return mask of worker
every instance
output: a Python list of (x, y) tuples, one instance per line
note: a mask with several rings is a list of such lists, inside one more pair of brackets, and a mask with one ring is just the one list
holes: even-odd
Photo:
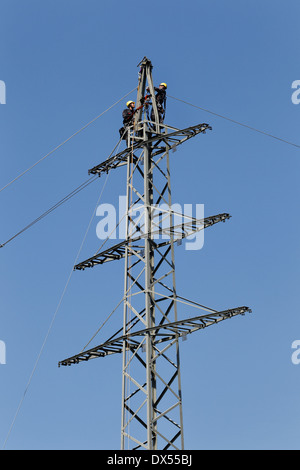
[(127, 128), (133, 125), (134, 121), (134, 116), (136, 112), (135, 107), (135, 102), (133, 101), (128, 101), (126, 104), (126, 108), (124, 109), (122, 113), (123, 121), (123, 127), (119, 129), (120, 136), (123, 140), (127, 140)]
[(124, 110), (122, 114), (123, 120), (123, 125), (126, 127), (132, 126), (134, 118), (135, 111), (136, 113), (135, 106), (135, 102), (133, 101), (129, 101), (126, 103), (126, 107)]
[[(159, 116), (159, 123), (163, 123), (165, 117), (166, 105), (166, 94), (167, 84), (163, 82), (159, 86), (159, 88), (155, 87), (154, 86), (154, 90), (157, 92), (155, 97), (156, 101), (157, 108)], [(153, 108), (152, 107), (151, 117), (151, 121), (155, 121), (155, 117)], [(150, 91), (149, 87), (147, 87), (147, 91), (149, 92)]]

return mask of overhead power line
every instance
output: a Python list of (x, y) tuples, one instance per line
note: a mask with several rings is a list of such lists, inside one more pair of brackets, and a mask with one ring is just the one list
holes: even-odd
[(70, 199), (84, 189), (98, 178), (96, 177), (89, 179), (83, 183), (66, 196), (50, 208), (39, 216), (17, 233), (6, 241), (5, 243), (1, 244), (0, 243), (0, 248), (2, 248), (13, 240), (20, 235), (26, 231), (44, 218)]
[(123, 100), (128, 96), (134, 91), (137, 89), (135, 88), (129, 92), (112, 105), (85, 125), (80, 129), (74, 133), (68, 138), (45, 155), (35, 163), (28, 168), (0, 189), (0, 193), (11, 185), (44, 160), (53, 153), (60, 148), (78, 134), (88, 127), (116, 105)]
[(233, 119), (228, 117), (212, 111), (196, 105), (194, 104), (178, 98), (168, 95), (168, 97), (196, 108), (213, 115), (238, 125), (249, 129), (253, 131), (267, 136), (287, 144), (293, 146), (300, 149), (300, 145), (297, 144), (276, 136), (265, 131), (263, 131)]
[[(2, 248), (17, 237), (33, 226), (62, 205), (74, 196), (80, 192), (96, 180), (99, 176), (97, 175), (87, 180), (79, 186), (66, 196), (59, 201), (54, 205), (35, 219), (21, 230), (14, 235), (1, 245), (0, 243), (0, 248)], [(114, 152), (119, 146), (123, 138), (123, 134), (110, 154), (109, 159)], [(112, 160), (116, 157), (112, 157)]]

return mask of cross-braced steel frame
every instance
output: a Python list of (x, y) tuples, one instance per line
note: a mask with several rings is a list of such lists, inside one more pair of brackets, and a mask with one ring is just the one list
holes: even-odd
[[(70, 365), (119, 352), (123, 356), (122, 377), (122, 404), (121, 449), (184, 449), (184, 444), (179, 339), (193, 332), (224, 320), (251, 311), (246, 306), (219, 312), (178, 296), (176, 288), (174, 248), (183, 239), (231, 217), (227, 213), (199, 219), (176, 213), (172, 206), (169, 151), (189, 139), (210, 129), (207, 123), (181, 130), (160, 123), (155, 100), (155, 93), (152, 77), (152, 63), (145, 57), (141, 63), (137, 99), (137, 106), (141, 103), (148, 85), (152, 99), (155, 122), (149, 121), (144, 107), (138, 111), (134, 125), (128, 131), (127, 148), (111, 158), (91, 169), (89, 173), (99, 175), (119, 166), (127, 165), (126, 226), (125, 240), (74, 266), (77, 271), (115, 260), (124, 259), (125, 265), (123, 308), (123, 328), (101, 345), (61, 361), (58, 365)], [(178, 320), (178, 305), (193, 305), (207, 312), (197, 317)], [(174, 223), (174, 219), (181, 215), (180, 223)]]

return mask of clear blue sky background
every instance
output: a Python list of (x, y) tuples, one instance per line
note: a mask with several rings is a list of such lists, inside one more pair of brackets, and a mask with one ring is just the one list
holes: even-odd
[[(178, 2), (167, 0), (163, 2), (72, 0), (0, 0), (0, 77), (7, 85), (7, 104), (0, 106), (1, 188), (137, 85), (137, 65), (145, 55), (152, 60), (154, 83), (167, 82), (169, 94), (299, 144), (300, 107), (291, 103), (292, 82), (299, 79), (299, 2), (272, 0), (258, 1), (222, 0)], [(291, 364), (292, 342), (300, 338), (299, 301), (299, 189), (300, 149), (244, 128), (169, 98), (166, 122), (172, 126), (185, 127), (203, 122), (211, 123), (213, 132), (192, 139), (172, 155), (173, 200), (179, 203), (205, 204), (205, 216), (229, 211), (233, 218), (206, 231), (204, 248), (200, 251), (186, 251), (182, 245), (176, 252), (178, 293), (219, 310), (244, 305), (251, 307), (253, 314), (227, 321), (195, 334), (181, 345), (185, 439), (186, 449), (299, 449), (300, 395), (300, 366)], [(121, 356), (116, 356), (68, 368), (57, 368), (58, 361), (80, 351), (121, 298), (123, 286), (123, 266), (122, 262), (73, 274), (61, 307), (6, 445), (6, 449), (118, 449), (120, 444), (121, 390)], [(0, 250), (0, 340), (5, 341), (7, 349), (7, 365), (0, 365), (0, 443), (2, 447), (33, 369), (105, 179), (102, 178), (31, 229)], [(87, 169), (106, 159), (117, 141), (124, 103), (121, 103), (0, 194), (0, 240), (1, 244), (88, 178)], [(125, 172), (121, 168), (110, 175), (101, 202), (117, 203), (118, 195), (125, 195)], [(79, 260), (92, 255), (99, 246), (95, 217)], [(122, 324), (121, 311), (95, 343), (99, 344)], [(181, 309), (180, 316), (198, 314)]]

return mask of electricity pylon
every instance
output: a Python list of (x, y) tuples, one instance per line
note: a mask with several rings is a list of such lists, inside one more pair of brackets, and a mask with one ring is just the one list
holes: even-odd
[[(125, 240), (76, 265), (74, 270), (81, 270), (124, 258), (125, 266), (123, 308), (123, 326), (104, 343), (59, 362), (59, 366), (66, 366), (117, 353), (123, 356), (122, 379), (122, 402), (121, 449), (184, 449), (181, 378), (179, 348), (179, 340), (194, 332), (219, 322), (251, 311), (247, 306), (219, 311), (208, 308), (179, 296), (176, 290), (174, 248), (185, 239), (219, 222), (224, 222), (231, 217), (226, 213), (199, 219), (175, 212), (172, 207), (169, 152), (192, 137), (212, 129), (205, 123), (184, 129), (179, 129), (160, 123), (152, 77), (152, 63), (145, 57), (139, 65), (140, 69), (137, 97), (137, 111), (134, 125), (128, 131), (127, 148), (92, 169), (88, 173), (100, 175), (118, 167), (127, 166), (126, 225)], [(201, 315), (186, 319), (178, 318), (179, 305), (196, 307), (206, 312)], [(143, 102), (147, 84), (152, 98), (152, 107), (155, 120), (151, 121)]]

